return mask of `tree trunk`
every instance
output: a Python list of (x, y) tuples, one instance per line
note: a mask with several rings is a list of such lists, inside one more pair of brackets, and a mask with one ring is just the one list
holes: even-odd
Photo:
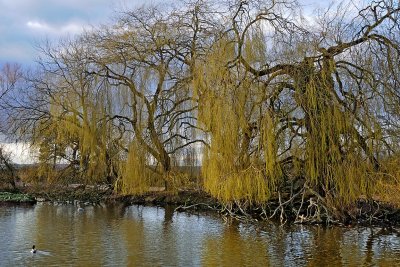
[(163, 172), (162, 173), (164, 181), (165, 191), (168, 191), (172, 189), (171, 176), (170, 178), (171, 166), (171, 161), (169, 155), (165, 152), (163, 156), (162, 164), (163, 168)]

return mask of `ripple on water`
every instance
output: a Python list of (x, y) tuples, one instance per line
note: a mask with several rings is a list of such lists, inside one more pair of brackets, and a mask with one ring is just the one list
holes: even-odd
[[(400, 258), (400, 241), (398, 232), (379, 228), (327, 228), (315, 226), (298, 226), (282, 227), (271, 222), (254, 225), (235, 223), (226, 224), (221, 218), (212, 214), (175, 213), (173, 206), (165, 208), (133, 206), (126, 207), (119, 205), (87, 207), (81, 212), (77, 212), (76, 207), (72, 205), (58, 205), (41, 204), (31, 207), (7, 206), (0, 208), (0, 266), (344, 266), (395, 266)], [(28, 251), (34, 243), (41, 253), (33, 254)]]

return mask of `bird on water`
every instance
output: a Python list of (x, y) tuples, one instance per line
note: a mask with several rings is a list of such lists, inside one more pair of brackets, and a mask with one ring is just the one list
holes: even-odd
[(36, 250), (35, 245), (33, 245), (31, 251), (31, 253), (36, 253), (37, 252), (37, 248)]

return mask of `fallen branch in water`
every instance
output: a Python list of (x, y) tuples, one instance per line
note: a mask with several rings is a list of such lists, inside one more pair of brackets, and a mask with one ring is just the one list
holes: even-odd
[(192, 209), (199, 206), (204, 206), (211, 210), (217, 210), (217, 208), (215, 207), (210, 206), (209, 204), (203, 203), (198, 203), (187, 206), (186, 203), (183, 205), (179, 205), (181, 206), (176, 207), (174, 211), (180, 211), (185, 210)]

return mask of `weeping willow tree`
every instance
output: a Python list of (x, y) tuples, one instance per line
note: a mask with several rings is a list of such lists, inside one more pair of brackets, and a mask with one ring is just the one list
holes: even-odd
[[(398, 14), (400, 8), (390, 1), (380, 1), (358, 10), (358, 16), (351, 18), (346, 14), (345, 9), (353, 6), (339, 5), (324, 13), (308, 26), (297, 17), (294, 6), (295, 2), (244, 1), (234, 6), (231, 17), (232, 24), (230, 30), (226, 31), (226, 39), (214, 45), (214, 49), (206, 60), (207, 67), (198, 69), (195, 84), (202, 103), (199, 107), (199, 118), (209, 129), (211, 147), (205, 151), (203, 169), (205, 177), (205, 188), (220, 199), (228, 203), (234, 201), (251, 201), (262, 203), (276, 193), (280, 196), (288, 185), (300, 181), (302, 185), (298, 192), (290, 194), (290, 200), (302, 193), (314, 195), (318, 200), (331, 207), (348, 204), (362, 196), (371, 197), (384, 169), (379, 157), (390, 154), (396, 147), (398, 113), (392, 109), (399, 102), (392, 97), (397, 94), (398, 64), (393, 59), (399, 56), (398, 36), (399, 32)], [(389, 117), (393, 125), (386, 123)]]
[(342, 106), (335, 96), (332, 63), (325, 59), (320, 68), (314, 68), (314, 62), (303, 62), (294, 78), (294, 98), (302, 113), (302, 127), (305, 132), (303, 139), (304, 144), (303, 151), (291, 154), (302, 162), (304, 174), (307, 179), (307, 183), (323, 196), (331, 195), (338, 200), (342, 200), (346, 203), (353, 201), (363, 195), (370, 195), (374, 179), (372, 174), (374, 170), (378, 170), (379, 165), (365, 139), (355, 125), (356, 121), (351, 111)]
[[(222, 201), (227, 202), (234, 200), (244, 200), (250, 203), (264, 203), (270, 197), (276, 186), (276, 180), (280, 178), (281, 172), (276, 156), (275, 124), (267, 109), (262, 104), (265, 98), (264, 85), (254, 80), (251, 74), (241, 68), (226, 68), (227, 60), (235, 57), (235, 46), (231, 39), (221, 39), (218, 43), (214, 44), (213, 49), (205, 60), (207, 64), (198, 64), (197, 72), (195, 76), (194, 85), (199, 101), (199, 120), (205, 129), (209, 131), (210, 147), (206, 146), (203, 155), (203, 164), (202, 169), (204, 177), (204, 185), (205, 189)], [(246, 47), (248, 56), (258, 60), (263, 60), (255, 56), (248, 46), (263, 48), (263, 43), (247, 42)]]
[(156, 7), (143, 7), (136, 10), (124, 12), (113, 26), (100, 29), (97, 33), (86, 34), (85, 39), (95, 49), (89, 58), (95, 67), (96, 75), (103, 77), (118, 88), (119, 93), (125, 97), (121, 98), (120, 109), (114, 112), (112, 119), (125, 126), (131, 143), (121, 179), (121, 190), (126, 193), (133, 193), (142, 192), (151, 185), (160, 187), (162, 181), (167, 190), (175, 188), (174, 184), (179, 184), (176, 166), (182, 165), (181, 151), (197, 143), (204, 143), (203, 139), (197, 137), (195, 131), (197, 119), (196, 115), (197, 105), (190, 87), (193, 60), (206, 44), (206, 40), (200, 39), (205, 34), (201, 32), (199, 24), (200, 9), (191, 7), (182, 11), (178, 9), (167, 7), (160, 9)]
[[(250, 204), (263, 204), (275, 193), (284, 174), (279, 159), (279, 146), (282, 139), (279, 135), (279, 119), (277, 115), (284, 112), (274, 110), (271, 98), (276, 97), (266, 83), (246, 67), (250, 64), (262, 66), (268, 59), (263, 25), (255, 25), (256, 21), (250, 21), (249, 25), (243, 27), (246, 31), (239, 37), (239, 18), (243, 19), (252, 12), (249, 8), (248, 3), (241, 2), (232, 6), (228, 13), (233, 14), (229, 20), (233, 22), (233, 29), (226, 31), (223, 37), (214, 43), (211, 50), (204, 59), (204, 63), (198, 63), (194, 79), (194, 88), (199, 100), (199, 120), (209, 133), (210, 147), (206, 147), (203, 156), (203, 172), (205, 189), (225, 203), (240, 202)], [(246, 57), (246, 64), (241, 63), (242, 56)], [(273, 8), (275, 4), (269, 3)]]
[(89, 74), (90, 67), (84, 60), (85, 53), (87, 48), (79, 41), (65, 41), (58, 47), (48, 45), (42, 48), (43, 56), (37, 72), (28, 78), (30, 87), (24, 99), (14, 103), (13, 111), (21, 111), (13, 114), (15, 129), (25, 134), (25, 138), (29, 138), (34, 150), (38, 151), (39, 175), (50, 181), (60, 182), (60, 178), (66, 178), (85, 183), (104, 182), (113, 182), (117, 175), (120, 148), (117, 145), (122, 142), (122, 138), (107, 118), (112, 105), (112, 96), (107, 88), (109, 85), (104, 80)]

